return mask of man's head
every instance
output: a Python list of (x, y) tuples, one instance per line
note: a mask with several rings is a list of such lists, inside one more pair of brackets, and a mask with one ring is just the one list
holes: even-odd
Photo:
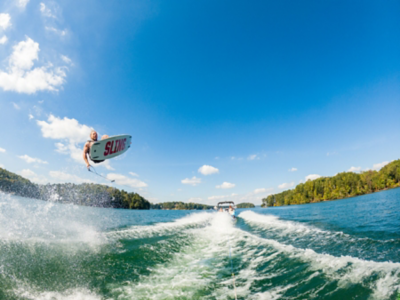
[(93, 129), (90, 133), (90, 137), (93, 141), (97, 141), (97, 132), (94, 130)]

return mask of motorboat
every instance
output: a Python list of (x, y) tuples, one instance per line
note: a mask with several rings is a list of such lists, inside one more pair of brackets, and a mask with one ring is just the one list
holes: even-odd
[(236, 216), (236, 206), (234, 202), (232, 201), (222, 201), (224, 202), (220, 202), (214, 207), (217, 211), (222, 212), (226, 212), (230, 214), (235, 220)]

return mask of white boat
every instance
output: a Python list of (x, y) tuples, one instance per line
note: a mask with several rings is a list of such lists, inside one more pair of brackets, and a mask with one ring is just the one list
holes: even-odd
[(225, 201), (223, 202), (219, 202), (214, 208), (220, 212), (225, 212), (229, 213), (232, 217), (232, 218), (236, 219), (236, 206), (234, 202), (232, 201)]

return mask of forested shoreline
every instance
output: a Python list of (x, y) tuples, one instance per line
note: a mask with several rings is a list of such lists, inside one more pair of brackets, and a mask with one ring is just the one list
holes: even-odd
[(294, 189), (271, 195), (262, 199), (262, 206), (265, 207), (289, 205), (313, 203), (324, 201), (341, 199), (351, 197), (372, 193), (400, 186), (400, 160), (396, 160), (386, 165), (379, 171), (367, 171), (359, 173), (349, 172), (343, 172), (331, 177), (323, 177), (297, 185)]
[(151, 203), (151, 209), (172, 210), (206, 210), (213, 209), (213, 206), (206, 205), (202, 204), (194, 203), (174, 202), (165, 202), (163, 203), (159, 203), (155, 204)]
[(19, 196), (48, 201), (63, 203), (72, 203), (77, 205), (99, 207), (119, 208), (128, 209), (150, 209), (150, 202), (136, 193), (131, 193), (108, 186), (90, 183), (78, 184), (69, 183), (59, 184), (50, 184), (42, 185), (33, 183), (29, 180), (7, 170), (0, 168), (0, 191), (13, 194)]
[(240, 209), (238, 208), (253, 208), (256, 206), (252, 203), (239, 203), (241, 204), (237, 204), (236, 207), (236, 208)]

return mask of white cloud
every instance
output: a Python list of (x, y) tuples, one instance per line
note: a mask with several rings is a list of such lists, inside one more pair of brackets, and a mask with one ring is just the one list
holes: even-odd
[(72, 61), (69, 57), (62, 55), (61, 54), (61, 58), (65, 63), (70, 64), (72, 63)]
[(219, 189), (229, 189), (235, 187), (235, 184), (227, 182), (223, 182), (221, 185), (217, 185), (216, 188)]
[(195, 186), (201, 183), (201, 178), (198, 178), (194, 176), (195, 177), (190, 178), (186, 178), (182, 180), (181, 181), (182, 184), (186, 184), (190, 185)]
[(25, 154), (26, 155), (20, 156), (17, 157), (19, 158), (26, 161), (26, 162), (30, 164), (31, 163), (48, 164), (48, 162), (37, 158), (33, 158)]
[(45, 28), (46, 30), (54, 33), (61, 36), (65, 36), (67, 33), (67, 31), (65, 30), (60, 30), (53, 27), (46, 26)]
[(39, 175), (38, 175), (34, 172), (29, 169), (25, 169), (20, 172), (20, 174), (21, 176), (26, 178), (35, 183), (40, 184), (45, 184), (49, 182), (46, 177)]
[(292, 172), (294, 172), (298, 170), (297, 168), (293, 167), (287, 171)]
[(13, 106), (16, 110), (20, 110), (20, 106), (13, 102), (12, 101)]
[(310, 181), (317, 179), (321, 177), (321, 175), (315, 174), (311, 174), (305, 177), (305, 181), (312, 180)]
[(1, 148), (0, 149), (0, 153), (5, 153), (7, 151), (5, 149)]
[(356, 167), (352, 166), (348, 171), (349, 172), (357, 172), (361, 171), (361, 167)]
[(375, 170), (379, 170), (383, 167), (389, 163), (390, 163), (389, 161), (385, 161), (380, 163), (374, 164), (372, 169)]
[(11, 18), (9, 14), (4, 13), (0, 13), (0, 27), (2, 30), (6, 30), (10, 25), (11, 27), (11, 21), (10, 23)]
[(212, 166), (206, 165), (204, 165), (198, 169), (198, 172), (204, 175), (209, 175), (217, 173), (219, 173), (219, 170), (216, 168)]
[(133, 172), (130, 172), (128, 173), (132, 176), (139, 177), (139, 175), (138, 174)]
[(90, 139), (89, 135), (92, 128), (86, 125), (80, 123), (75, 119), (71, 119), (64, 117), (63, 119), (50, 115), (48, 118), (48, 122), (44, 121), (37, 121), (37, 124), (41, 127), (41, 131), (44, 138), (59, 139), (59, 140), (64, 139), (69, 141), (73, 143), (83, 143)]
[(51, 91), (58, 91), (57, 87), (61, 86), (65, 81), (66, 74), (63, 68), (59, 67), (55, 68), (51, 63), (46, 66), (33, 68), (35, 60), (38, 60), (39, 44), (27, 37), (25, 41), (21, 41), (17, 45), (13, 47), (13, 52), (9, 58), (8, 61), (9, 66), (7, 71), (0, 70), (0, 87), (7, 91), (15, 91), (19, 93), (24, 93), (31, 94), (40, 91), (48, 90)]
[(6, 167), (2, 164), (0, 164), (0, 168), (4, 168), (3, 169)]
[[(84, 164), (82, 156), (83, 143), (90, 139), (89, 135), (92, 129), (88, 126), (84, 124), (80, 124), (76, 119), (71, 119), (64, 117), (63, 119), (50, 115), (47, 121), (43, 121), (37, 120), (37, 123), (41, 130), (43, 137), (62, 141), (55, 144), (56, 148), (56, 152), (67, 155), (77, 162)], [(109, 159), (101, 163), (95, 165), (104, 167), (109, 170), (115, 170), (111, 167)]]
[(0, 40), (0, 44), (2, 45), (6, 43), (7, 43), (8, 39), (7, 36), (3, 35), (2, 39), (1, 37)]
[(21, 8), (25, 8), (28, 3), (30, 0), (16, 0), (17, 6), (19, 6)]
[(256, 160), (261, 159), (256, 155), (258, 154), (252, 154), (254, 155), (249, 155), (247, 159), (250, 160), (255, 160), (258, 159)]
[(75, 175), (66, 173), (61, 171), (50, 171), (49, 174), (51, 177), (57, 179), (57, 180), (62, 182), (81, 183), (94, 183), (94, 181), (87, 179), (82, 178)]
[(288, 188), (293, 187), (295, 183), (293, 182), (289, 182), (291, 183), (283, 183), (279, 185), (278, 186), (279, 189), (284, 189)]
[(273, 188), (267, 188), (269, 189), (263, 188), (258, 188), (260, 189), (256, 189), (252, 192), (255, 194), (257, 194), (269, 192), (273, 190)]
[(208, 197), (208, 200), (217, 200), (233, 197), (239, 195), (237, 194), (233, 193), (229, 195), (224, 195), (212, 196)]
[(138, 188), (147, 187), (147, 184), (144, 182), (137, 179), (135, 179), (129, 178), (123, 175), (114, 173), (111, 173), (107, 174), (106, 178), (110, 180), (115, 180), (115, 184), (129, 186), (134, 188)]
[(29, 114), (29, 120), (35, 119), (33, 118), (35, 117), (31, 114)]
[(44, 3), (40, 3), (40, 10), (42, 14), (42, 16), (51, 18), (55, 18), (57, 17), (53, 14), (52, 13), (51, 9), (48, 8)]

